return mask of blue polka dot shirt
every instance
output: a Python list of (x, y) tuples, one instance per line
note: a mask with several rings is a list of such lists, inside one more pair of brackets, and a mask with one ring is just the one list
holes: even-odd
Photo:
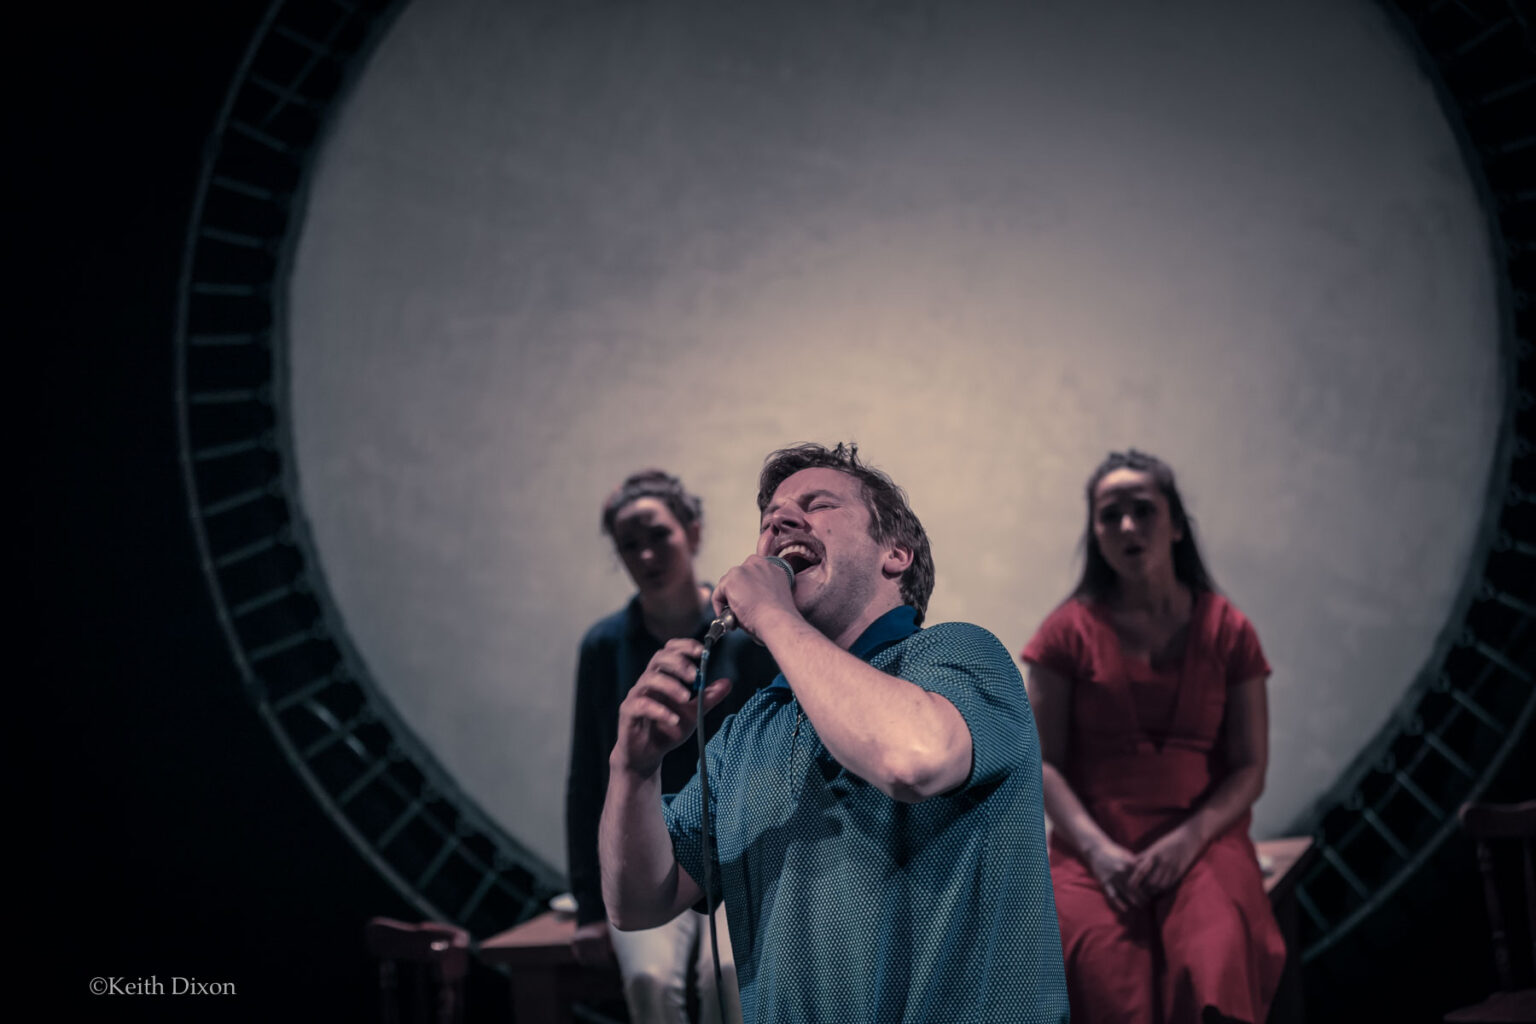
[[(1059, 1022), (1069, 1019), (1060, 942), (1047, 858), (1037, 735), (1020, 674), (996, 636), (973, 624), (944, 623), (919, 631), (911, 607), (900, 607), (873, 623), (849, 651), (881, 669), (946, 698), (959, 710), (969, 729), (974, 749), (971, 775), (957, 791), (912, 805), (896, 801), (836, 763), (782, 676), (726, 721), (706, 748), (717, 854), (714, 897), (726, 903), (745, 1020), (750, 1023)], [(704, 877), (698, 775), (665, 808), (666, 821), (680, 865), (701, 884)]]

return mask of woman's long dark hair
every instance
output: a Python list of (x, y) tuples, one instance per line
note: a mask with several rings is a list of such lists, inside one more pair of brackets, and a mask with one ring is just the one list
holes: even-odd
[(1102, 600), (1114, 592), (1119, 579), (1100, 551), (1094, 532), (1094, 502), (1095, 490), (1104, 477), (1119, 468), (1148, 473), (1167, 501), (1172, 523), (1181, 529), (1182, 537), (1173, 544), (1172, 556), (1176, 578), (1195, 593), (1217, 590), (1215, 582), (1205, 566), (1194, 535), (1194, 522), (1186, 511), (1170, 466), (1157, 457), (1131, 448), (1124, 452), (1111, 452), (1090, 476), (1086, 487), (1087, 525), (1081, 546), (1084, 552), (1083, 572), (1073, 592), (1073, 597)]

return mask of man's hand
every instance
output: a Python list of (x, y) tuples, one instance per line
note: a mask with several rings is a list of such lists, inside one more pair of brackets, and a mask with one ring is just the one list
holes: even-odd
[(573, 956), (579, 964), (589, 967), (602, 967), (613, 963), (613, 952), (607, 922), (600, 920), (579, 926), (574, 933), (570, 943)]
[[(647, 667), (620, 705), (618, 739), (610, 759), (611, 768), (625, 771), (638, 778), (648, 778), (658, 770), (664, 756), (684, 742), (693, 733), (698, 709), (693, 698), (693, 686), (703, 648), (700, 642), (691, 638), (672, 639), (654, 655)], [(732, 683), (727, 679), (718, 679), (708, 685), (704, 692), (705, 711), (709, 710), (729, 693)]]
[(760, 635), (755, 625), (763, 615), (774, 610), (786, 611), (798, 616), (790, 583), (783, 568), (762, 556), (753, 554), (738, 566), (727, 571), (717, 585), (711, 598), (717, 617), (729, 606), (741, 628), (755, 636)]
[(1136, 863), (1125, 884), (1139, 904), (1149, 902), (1174, 888), (1191, 867), (1199, 854), (1201, 847), (1196, 836), (1187, 827), (1179, 827), (1171, 831), (1136, 855)]

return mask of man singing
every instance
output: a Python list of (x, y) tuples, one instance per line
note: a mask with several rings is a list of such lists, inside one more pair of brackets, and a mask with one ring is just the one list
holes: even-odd
[[(928, 540), (904, 493), (885, 474), (859, 462), (856, 446), (799, 445), (769, 455), (760, 478), (758, 552), (721, 578), (713, 602), (769, 648), (783, 673), (721, 726), (706, 752), (717, 860), (711, 871), (728, 910), (745, 1021), (764, 1022), (1066, 1021), (1068, 1004), (1045, 843), (1039, 744), (1021, 678), (1000, 641), (978, 626), (951, 622), (920, 630), (935, 575)], [(663, 755), (691, 736), (696, 714), (690, 696), (703, 646), (694, 639), (676, 639), (657, 653), (622, 704), (600, 834), (603, 892), (610, 917), (620, 930), (654, 927), (700, 901), (704, 852), (698, 776), (664, 808), (658, 771)], [(704, 691), (706, 708), (723, 697), (730, 683), (719, 679)], [(769, 555), (786, 559), (797, 573), (792, 587)]]

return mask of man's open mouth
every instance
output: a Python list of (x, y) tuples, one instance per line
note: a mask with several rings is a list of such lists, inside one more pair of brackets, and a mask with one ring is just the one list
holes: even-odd
[(789, 564), (796, 574), (803, 572), (821, 563), (823, 557), (810, 545), (801, 541), (791, 541), (778, 549), (775, 554)]

